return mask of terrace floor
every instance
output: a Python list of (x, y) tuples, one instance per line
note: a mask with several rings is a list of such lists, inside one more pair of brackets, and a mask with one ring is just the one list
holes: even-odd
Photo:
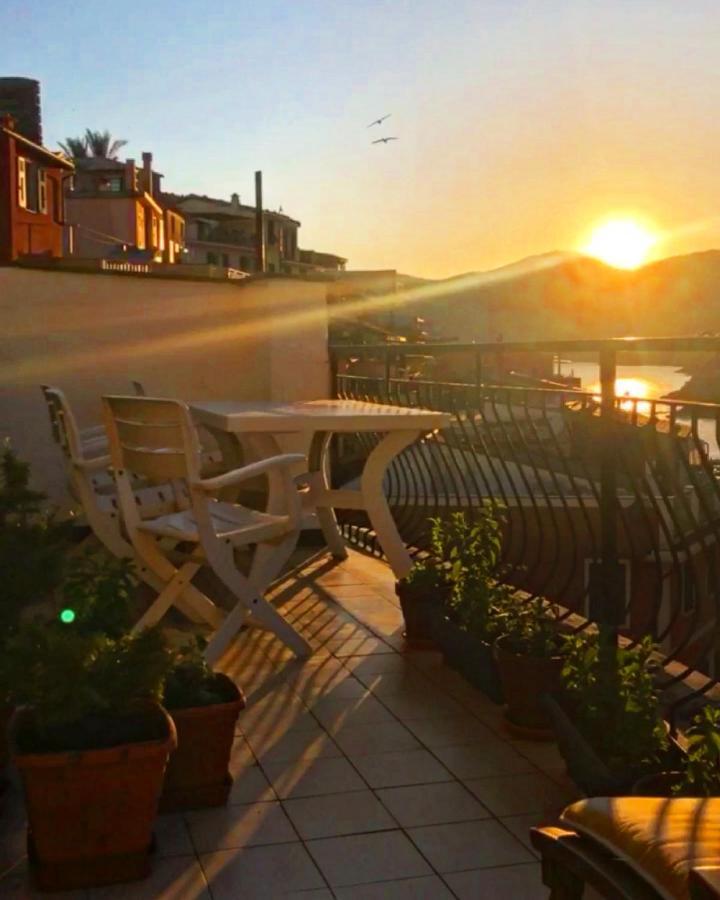
[[(248, 705), (241, 715), (231, 766), (235, 781), (228, 807), (160, 817), (156, 825), (157, 855), (150, 879), (121, 886), (54, 895), (92, 900), (210, 900), (294, 898), (301, 900), (439, 900), (445, 898), (508, 900), (546, 898), (537, 859), (529, 845), (528, 826), (551, 820), (574, 795), (555, 745), (514, 740), (504, 730), (501, 710), (442, 663), (439, 653), (405, 649), (392, 574), (384, 563), (353, 551), (342, 564), (321, 553), (305, 560), (275, 587), (275, 601), (317, 649), (310, 659), (300, 663), (270, 634), (254, 629), (243, 632), (222, 661), (222, 668), (236, 679), (247, 695)], [(0, 896), (17, 900), (35, 897), (27, 881), (23, 808), (19, 790), (15, 784), (0, 799)]]

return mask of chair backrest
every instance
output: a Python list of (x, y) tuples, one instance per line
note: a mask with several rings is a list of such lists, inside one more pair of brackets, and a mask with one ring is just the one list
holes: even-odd
[(154, 483), (160, 483), (181, 479), (192, 483), (200, 479), (200, 447), (187, 405), (178, 400), (125, 396), (104, 396), (103, 403), (106, 426), (110, 442), (111, 461), (116, 473), (125, 472)]
[(83, 456), (81, 439), (79, 430), (76, 421), (64, 392), (58, 388), (42, 384), (41, 388), (47, 405), (53, 438), (61, 447), (66, 457), (72, 461), (82, 460)]

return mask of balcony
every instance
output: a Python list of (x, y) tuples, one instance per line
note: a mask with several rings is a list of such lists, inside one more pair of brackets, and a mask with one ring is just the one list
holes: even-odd
[[(232, 765), (235, 782), (227, 808), (161, 816), (156, 823), (157, 857), (149, 881), (89, 893), (89, 897), (206, 898), (275, 898), (288, 892), (310, 897), (545, 897), (538, 861), (528, 845), (528, 825), (552, 819), (574, 795), (555, 747), (508, 739), (503, 727), (501, 710), (444, 665), (438, 652), (406, 651), (392, 573), (383, 562), (351, 550), (349, 560), (338, 564), (323, 552), (303, 556), (274, 589), (275, 603), (312, 644), (315, 655), (301, 664), (272, 636), (256, 629), (243, 633), (223, 661), (222, 669), (241, 684), (248, 697), (235, 744)], [(26, 881), (24, 816), (16, 784), (5, 792), (0, 818), (3, 855), (0, 895), (24, 896)]]
[[(157, 849), (151, 877), (131, 886), (81, 892), (82, 897), (214, 898), (249, 897), (547, 897), (537, 857), (529, 846), (528, 827), (553, 821), (562, 807), (577, 796), (555, 745), (516, 739), (507, 731), (501, 709), (444, 664), (439, 651), (408, 648), (391, 572), (379, 555), (366, 519), (346, 513), (343, 530), (353, 547), (347, 561), (336, 563), (325, 551), (301, 550), (270, 592), (275, 604), (312, 645), (312, 657), (299, 663), (272, 634), (254, 627), (239, 633), (218, 667), (243, 687), (249, 701), (239, 720), (232, 760), (234, 783), (228, 807), (161, 816), (155, 826)], [(720, 406), (684, 401), (613, 396), (616, 344), (593, 344), (580, 349), (600, 353), (601, 387), (583, 392), (531, 381), (518, 386), (483, 381), (496, 348), (451, 346), (470, 357), (473, 383), (409, 376), (405, 356), (419, 357), (417, 344), (331, 348), (336, 395), (448, 411), (452, 425), (404, 450), (389, 470), (384, 487), (405, 542), (420, 550), (427, 544), (427, 518), (489, 504), (505, 517), (505, 579), (530, 597), (548, 597), (562, 605), (564, 625), (579, 631), (600, 622), (627, 645), (649, 633), (663, 650), (665, 704), (671, 722), (681, 728), (695, 706), (716, 698), (717, 599), (713, 581), (720, 515), (716, 433)], [(28, 888), (24, 811), (15, 780), (2, 796), (0, 895), (26, 896)], [(374, 445), (374, 437), (344, 436), (335, 449), (335, 480), (345, 486)], [(226, 365), (218, 366), (221, 397), (246, 386), (231, 334)], [(703, 340), (663, 345), (668, 353), (715, 352), (718, 344)], [(622, 602), (610, 605), (604, 574), (622, 571)], [(365, 357), (375, 375), (353, 375), (350, 360)], [(188, 332), (180, 330), (171, 356), (179, 368)], [(128, 322), (142, 321), (146, 343), (157, 339), (145, 318), (129, 315)], [(421, 358), (440, 357), (444, 348), (426, 345)], [(646, 345), (623, 342), (624, 353), (640, 352)], [(227, 328), (198, 339), (226, 340)], [(156, 314), (165, 340), (167, 309)], [(35, 396), (37, 368), (26, 377)], [(534, 353), (536, 345), (513, 348), (513, 353)], [(83, 391), (97, 400), (94, 379)], [(206, 382), (182, 391), (207, 392)], [(288, 297), (296, 300), (297, 284), (289, 284)], [(142, 353), (137, 348), (132, 364), (141, 367)], [(44, 339), (39, 360), (48, 367)], [(170, 391), (177, 372), (159, 390)], [(567, 357), (567, 345), (552, 350)]]
[[(671, 712), (682, 719), (698, 696), (716, 696), (720, 620), (715, 575), (720, 564), (720, 483), (718, 479), (720, 408), (717, 404), (650, 397), (614, 396), (618, 352), (628, 363), (644, 352), (684, 354), (683, 359), (718, 350), (718, 339), (699, 338), (492, 345), (426, 345), (425, 350), (437, 359), (445, 353), (469, 358), (464, 368), (478, 373), (473, 383), (435, 380), (408, 372), (406, 358), (417, 353), (417, 345), (336, 346), (334, 364), (337, 396), (442, 410), (453, 414), (452, 426), (404, 451), (388, 472), (385, 489), (405, 542), (421, 548), (427, 544), (427, 517), (490, 504), (504, 519), (504, 579), (514, 587), (563, 605), (567, 617), (581, 615), (587, 625), (598, 620), (615, 628), (620, 636), (635, 642), (649, 633), (662, 649), (672, 686), (694, 671), (699, 694), (685, 693)], [(551, 386), (539, 379), (507, 378), (512, 384), (484, 383), (482, 373), (510, 351), (516, 361), (524, 352), (530, 359), (539, 352), (596, 354), (602, 385), (593, 392)], [(371, 446), (359, 437), (338, 449), (338, 462), (348, 478)], [(349, 537), (373, 551), (373, 536), (359, 518), (350, 519), (344, 525)], [(602, 578), (615, 577), (614, 609), (610, 612)]]

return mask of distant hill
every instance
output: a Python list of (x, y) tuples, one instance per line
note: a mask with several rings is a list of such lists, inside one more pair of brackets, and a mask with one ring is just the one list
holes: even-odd
[(492, 271), (466, 274), (438, 281), (408, 278), (400, 306), (406, 315), (425, 317), (433, 337), (463, 340), (521, 340), (551, 338), (594, 338), (633, 335), (655, 336), (720, 332), (720, 250), (709, 251), (660, 260), (633, 271), (614, 269), (593, 258), (577, 254), (558, 252), (528, 258)]

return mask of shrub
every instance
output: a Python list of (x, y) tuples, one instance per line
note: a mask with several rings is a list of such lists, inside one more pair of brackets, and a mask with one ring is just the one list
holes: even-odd
[(29, 604), (48, 598), (61, 582), (65, 558), (69, 547), (70, 524), (57, 522), (44, 506), (45, 496), (29, 487), (30, 474), (28, 465), (19, 459), (9, 445), (5, 444), (0, 454), (0, 571), (2, 575), (2, 586), (0, 590), (0, 642), (17, 628), (24, 610)]
[(169, 710), (213, 705), (235, 699), (235, 692), (229, 693), (226, 681), (211, 670), (203, 655), (205, 640), (199, 637), (195, 641), (187, 644), (175, 652), (172, 665), (164, 683), (163, 703)]
[(459, 626), (481, 638), (490, 641), (500, 633), (500, 618), (503, 610), (510, 604), (513, 592), (512, 588), (499, 580), (503, 573), (501, 567), (502, 538), (501, 523), (490, 504), (485, 504), (469, 517), (464, 513), (453, 514), (437, 536), (437, 542), (445, 559), (449, 561), (454, 580), (453, 590), (448, 606), (451, 617)]
[(137, 580), (135, 576), (133, 563), (129, 560), (114, 558), (102, 550), (87, 552), (74, 558), (69, 562), (62, 587), (63, 612), (70, 613), (75, 630), (86, 634), (101, 633), (117, 639), (130, 630), (133, 624), (132, 603)]
[(695, 717), (688, 731), (687, 754), (684, 761), (683, 782), (678, 786), (677, 793), (688, 793), (694, 796), (720, 796), (720, 709), (706, 706)]
[(617, 647), (617, 676), (610, 679), (600, 663), (600, 642), (597, 633), (574, 635), (565, 639), (564, 662), (562, 673), (563, 690), (570, 707), (576, 726), (600, 757), (611, 770), (636, 769), (640, 771), (659, 764), (669, 747), (654, 677), (657, 667), (653, 660), (654, 647), (649, 636), (633, 647)]
[(147, 629), (136, 635), (128, 635), (115, 639), (97, 633), (88, 634), (57, 622), (25, 624), (7, 643), (2, 666), (5, 679), (16, 702), (31, 707), (33, 726), (28, 733), (21, 735), (25, 749), (42, 750), (58, 749), (69, 750), (112, 745), (130, 739), (136, 725), (132, 717), (138, 708), (138, 700), (160, 700), (164, 680), (173, 661), (159, 629)]
[(542, 598), (534, 598), (529, 601), (519, 597), (511, 597), (494, 611), (493, 626), (495, 634), (505, 637), (511, 651), (528, 656), (548, 658), (559, 654), (562, 648), (562, 640), (558, 630), (559, 609)]

